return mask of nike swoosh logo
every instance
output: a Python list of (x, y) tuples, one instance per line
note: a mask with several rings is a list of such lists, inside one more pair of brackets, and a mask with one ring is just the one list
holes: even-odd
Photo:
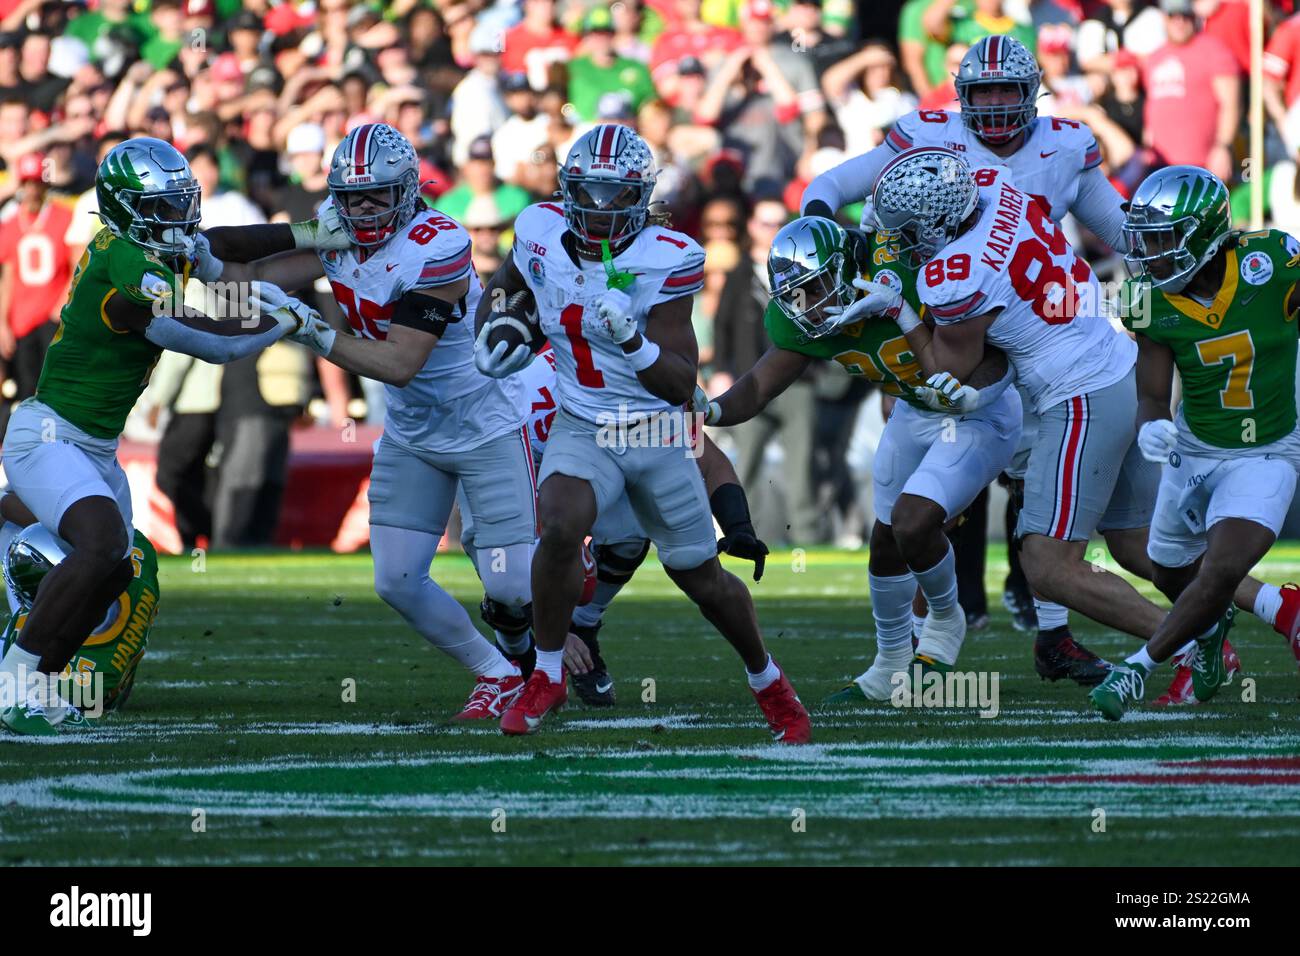
[(1040, 158), (1047, 158), (1054, 154), (1059, 150), (1054, 150), (1047, 152), (1040, 152)]
[(398, 263), (391, 263), (386, 265), (386, 272), (390, 272), (397, 267)]
[(1259, 293), (1257, 292), (1249, 296), (1243, 297), (1241, 304), (1243, 307), (1247, 306), (1257, 297)]
[(603, 684), (599, 683), (596, 684), (595, 689), (597, 693), (602, 694), (607, 693), (614, 686), (611, 680)]
[(525, 714), (524, 719), (525, 723), (530, 730), (535, 728), (541, 724), (543, 718), (537, 717), (532, 717)]

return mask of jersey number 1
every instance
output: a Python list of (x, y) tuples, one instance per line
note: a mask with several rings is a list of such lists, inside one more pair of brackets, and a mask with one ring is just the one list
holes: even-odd
[(583, 336), (582, 327), (583, 306), (572, 302), (561, 311), (560, 321), (569, 340), (576, 364), (578, 384), (588, 388), (605, 388), (603, 373), (595, 367), (590, 346)]

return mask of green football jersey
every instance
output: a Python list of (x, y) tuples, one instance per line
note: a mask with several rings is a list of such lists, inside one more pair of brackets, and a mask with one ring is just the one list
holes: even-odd
[[(773, 344), (777, 347), (815, 358), (839, 362), (849, 374), (865, 376), (888, 394), (927, 412), (933, 411), (917, 399), (913, 388), (924, 384), (925, 377), (902, 332), (892, 320), (880, 315), (847, 326), (839, 333), (811, 340), (787, 318), (775, 302), (769, 302), (764, 317), (765, 328)], [(904, 266), (892, 243), (882, 239), (880, 233), (872, 233), (872, 262), (862, 277), (877, 281), (886, 276), (889, 283), (900, 282), (905, 298), (920, 315), (923, 310), (916, 293), (916, 271)]]
[(136, 332), (112, 329), (105, 310), (110, 297), (120, 295), (145, 307), (171, 295), (189, 274), (179, 277), (160, 257), (112, 234), (106, 227), (98, 233), (76, 266), (57, 330), (47, 353), (37, 387), (36, 397), (70, 422), (97, 438), (117, 438), (132, 407), (145, 387), (162, 349)]
[[(61, 679), (77, 680), (85, 686), (98, 674), (103, 674), (102, 696), (105, 713), (124, 704), (131, 691), (137, 667), (146, 650), (148, 636), (157, 613), (160, 597), (157, 553), (148, 538), (137, 530), (134, 534), (131, 556), (135, 576), (100, 626), (93, 631), (64, 670)], [(27, 609), (20, 609), (7, 623), (1, 636), (3, 648), (6, 652), (26, 623)]]
[(1294, 315), (1286, 313), (1286, 303), (1300, 278), (1300, 242), (1280, 230), (1265, 230), (1229, 238), (1224, 282), (1209, 307), (1185, 295), (1165, 293), (1140, 280), (1127, 280), (1123, 291), (1125, 327), (1171, 348), (1182, 382), (1182, 412), (1188, 426), (1196, 439), (1217, 448), (1250, 448), (1275, 441), (1294, 431), (1297, 421), (1295, 380), (1297, 360), (1297, 326)]

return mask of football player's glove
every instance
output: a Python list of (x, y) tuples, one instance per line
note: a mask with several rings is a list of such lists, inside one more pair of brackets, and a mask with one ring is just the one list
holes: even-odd
[(490, 377), (505, 378), (521, 370), (531, 362), (533, 354), (528, 344), (521, 344), (508, 354), (509, 343), (504, 340), (498, 342), (495, 348), (489, 350), (487, 342), (491, 331), (491, 323), (485, 323), (476, 339), (474, 354), (475, 365), (481, 373)]
[(590, 331), (608, 336), (615, 344), (621, 345), (633, 338), (638, 332), (636, 319), (632, 315), (632, 298), (620, 289), (605, 289), (596, 302), (594, 308), (586, 310), (584, 314), (584, 327)]
[(1170, 419), (1156, 419), (1145, 423), (1139, 431), (1137, 441), (1140, 451), (1147, 460), (1156, 463), (1165, 463), (1176, 446), (1178, 433), (1177, 427)]
[(924, 386), (916, 388), (915, 392), (922, 402), (932, 409), (942, 412), (957, 412), (964, 415), (979, 408), (979, 391), (970, 386), (964, 385), (948, 372), (940, 372), (931, 375)]

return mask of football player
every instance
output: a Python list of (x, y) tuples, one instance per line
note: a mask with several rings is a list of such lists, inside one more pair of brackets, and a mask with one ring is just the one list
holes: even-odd
[[(134, 574), (125, 591), (111, 604), (104, 619), (91, 632), (59, 677), (60, 681), (73, 681), (91, 689), (80, 697), (80, 706), (69, 702), (61, 695), (44, 709), (48, 722), (59, 732), (88, 726), (88, 721), (124, 706), (134, 687), (137, 666), (144, 655), (160, 601), (157, 554), (150, 541), (136, 529), (130, 555)], [(68, 555), (67, 543), (52, 535), (12, 493), (0, 497), (0, 556), (11, 617), (0, 635), (0, 649), (7, 649), (20, 635), (42, 579)]]
[[(812, 737), (808, 716), (789, 682), (764, 648), (748, 589), (720, 566), (704, 480), (688, 452), (692, 438), (683, 405), (691, 399), (697, 372), (697, 347), (690, 319), (693, 296), (703, 285), (703, 250), (688, 237), (651, 222), (648, 207), (655, 180), (654, 160), (645, 142), (628, 127), (602, 123), (579, 138), (560, 169), (561, 202), (532, 205), (517, 217), (513, 255), (494, 277), (479, 307), (479, 367), (493, 375), (511, 375), (532, 359), (527, 346), (487, 348), (495, 299), (526, 291), (533, 296), (542, 328), (557, 355), (558, 406), (540, 476), (541, 534), (533, 560), (534, 612), (538, 664), (524, 691), (501, 720), (505, 734), (531, 733), (568, 698), (563, 676), (563, 646), (581, 585), (580, 548), (597, 518), (625, 493), (671, 578), (741, 655), (751, 688), (777, 740), (804, 743)], [(649, 430), (660, 435), (648, 448), (628, 439)]]
[[(129, 484), (116, 456), (118, 436), (163, 349), (176, 350), (216, 364), (251, 355), (299, 328), (302, 320), (288, 309), (252, 300), (261, 317), (218, 322), (183, 305), (181, 291), (190, 274), (208, 282), (216, 278), (210, 263), (198, 264), (195, 239), (200, 219), (200, 189), (184, 157), (171, 144), (152, 138), (134, 138), (111, 149), (95, 173), (99, 215), (105, 224), (78, 262), (55, 336), (45, 357), (35, 396), (15, 409), (5, 437), (3, 463), (9, 485), (38, 521), (71, 549), (44, 579), (20, 635), (5, 653), (0, 671), (58, 676), (132, 579), (132, 516)], [(0, 722), (18, 734), (47, 735), (52, 729), (44, 707), (53, 701), (33, 683), (32, 693), (2, 711)], [(299, 233), (316, 235), (318, 223), (298, 223)]]
[[(371, 542), (376, 592), (424, 638), (465, 667), (476, 679), (468, 701), (454, 719), (495, 719), (523, 689), (520, 667), (501, 652), (526, 652), (530, 608), (529, 567), (536, 526), (535, 491), (523, 393), (518, 382), (485, 377), (475, 367), (469, 317), (483, 290), (472, 264), (470, 235), (455, 221), (426, 207), (420, 197), (418, 157), (407, 139), (387, 124), (365, 124), (348, 133), (333, 153), (321, 216), (337, 215), (346, 238), (344, 248), (287, 252), (283, 243), (255, 243), (259, 257), (246, 265), (226, 261), (223, 278), (270, 282), (281, 288), (299, 288), (324, 275), (351, 329), (337, 332), (299, 301), (286, 296), (289, 307), (309, 320), (294, 338), (343, 369), (384, 382), (387, 404), (384, 433), (376, 446), (369, 487)], [(462, 605), (430, 578), (429, 571), (460, 485), (474, 520), (474, 548), (494, 555), (479, 566), (501, 649), (482, 637)], [(258, 226), (208, 232), (208, 239), (232, 251), (260, 233)]]
[[(1194, 700), (1209, 701), (1225, 680), (1222, 645), (1232, 620), (1234, 602), (1276, 625), (1300, 661), (1300, 628), (1295, 585), (1278, 588), (1246, 577), (1274, 543), (1291, 503), (1300, 466), (1300, 442), (1296, 406), (1297, 312), (1300, 308), (1300, 242), (1277, 229), (1243, 234), (1232, 231), (1227, 187), (1212, 174), (1198, 167), (1172, 166), (1150, 175), (1136, 190), (1126, 220), (1130, 251), (1126, 259), (1136, 277), (1124, 285), (1124, 321), (1137, 335), (1138, 443), (1149, 461), (1162, 463), (1162, 478), (1148, 547), (1158, 587), (1174, 604), (1149, 641), (1089, 693), (1092, 703), (1108, 720), (1120, 720), (1127, 706), (1143, 696), (1144, 684), (1156, 667), (1177, 653), (1184, 659)], [(1182, 402), (1171, 420), (1172, 376), (1176, 367), (1182, 381)]]
[[(1123, 250), (1123, 200), (1099, 167), (1102, 157), (1095, 137), (1084, 123), (1056, 117), (1039, 117), (1037, 105), (1042, 73), (1033, 55), (1018, 39), (992, 34), (974, 43), (962, 58), (954, 80), (961, 111), (917, 110), (900, 118), (881, 145), (814, 178), (803, 194), (802, 212), (832, 217), (840, 207), (870, 195), (883, 169), (899, 153), (917, 147), (936, 146), (960, 152), (972, 168), (1005, 167), (1016, 186), (1031, 196), (1058, 223), (1070, 212), (1113, 248)], [(1033, 612), (1013, 589), (1003, 596), (1016, 619), (1034, 619), (1038, 629), (1035, 650), (1035, 670), (1052, 681), (1067, 676), (1085, 685), (1097, 683), (1106, 673), (1105, 663), (1073, 639), (1068, 627), (1068, 612), (1061, 604), (1036, 597)], [(1151, 570), (1145, 553), (1146, 527), (1158, 480), (1157, 471), (1139, 458), (1130, 474), (1139, 484), (1132, 497), (1146, 504), (1145, 515), (1136, 510), (1127, 520), (1140, 524), (1110, 528), (1105, 539), (1113, 557), (1123, 568), (1150, 580)], [(1033, 402), (1022, 391), (1024, 423), (1021, 448), (1013, 467), (1015, 480), (1023, 481), (1029, 443), (1036, 431)], [(1010, 507), (1015, 507), (1022, 494), (1014, 488)]]
[(896, 686), (895, 673), (909, 673), (913, 659), (911, 602), (919, 584), (929, 606), (914, 658), (926, 669), (949, 670), (956, 662), (966, 631), (966, 617), (958, 602), (954, 552), (943, 531), (1008, 464), (1019, 440), (1022, 412), (1005, 357), (994, 349), (971, 384), (958, 390), (949, 375), (927, 383), (913, 354), (927, 335), (914, 329), (911, 342), (889, 317), (862, 313), (856, 283), (870, 278), (898, 289), (918, 307), (914, 271), (899, 257), (893, 234), (874, 233), (869, 241), (822, 217), (808, 215), (784, 226), (774, 239), (767, 262), (771, 298), (763, 320), (773, 346), (726, 392), (708, 405), (705, 424), (726, 426), (747, 422), (798, 378), (815, 358), (836, 362), (850, 374), (867, 376), (897, 400), (877, 450), (873, 475), (876, 520), (870, 542), (869, 581), (878, 652), (871, 666), (831, 700), (889, 700)]
[[(599, 635), (605, 613), (622, 587), (628, 583), (648, 553), (650, 543), (624, 493), (609, 510), (598, 516), (592, 531), (590, 547), (583, 552), (585, 578), (583, 595), (574, 611), (565, 646), (564, 664), (574, 691), (587, 706), (606, 707), (616, 704), (614, 684), (600, 650)], [(721, 450), (700, 430), (701, 454), (697, 460), (708, 492), (712, 513), (723, 533), (717, 550), (755, 562), (754, 580), (761, 580), (768, 548), (756, 535), (745, 494), (733, 467)], [(528, 429), (535, 464), (540, 465), (558, 408), (554, 351), (547, 344), (536, 359), (518, 374), (532, 400)], [(472, 518), (462, 499), (462, 515), (468, 515), (462, 527), (462, 545), (478, 564), (472, 541)], [(527, 677), (535, 663), (535, 651), (529, 661), (526, 657), (521, 665)], [(486, 601), (482, 614), (488, 614)]]

